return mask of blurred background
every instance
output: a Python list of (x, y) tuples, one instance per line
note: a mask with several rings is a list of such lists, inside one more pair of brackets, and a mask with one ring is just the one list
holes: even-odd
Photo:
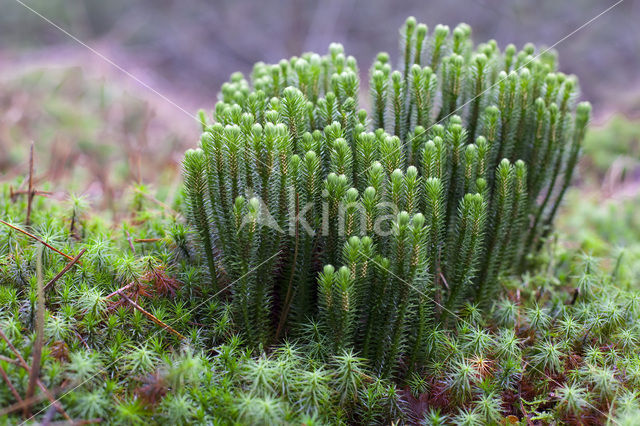
[[(185, 148), (196, 146), (200, 128), (194, 118), (198, 108), (212, 109), (220, 86), (234, 70), (249, 74), (255, 61), (273, 62), (311, 50), (325, 53), (329, 42), (339, 42), (357, 59), (364, 74), (378, 51), (387, 51), (397, 61), (398, 29), (410, 14), (433, 29), (438, 22), (454, 26), (461, 21), (472, 25), (475, 42), (496, 39), (500, 45), (534, 43), (540, 47), (556, 45), (562, 71), (579, 75), (583, 98), (594, 104), (594, 126), (587, 140), (576, 191), (567, 198), (565, 214), (560, 221), (565, 230), (590, 251), (640, 240), (640, 216), (634, 213), (640, 204), (640, 0), (537, 0), (329, 0), (325, 1), (297, 0), (227, 1), (183, 0), (0, 0), (0, 182), (19, 180), (27, 174), (30, 143), (35, 143), (36, 181), (54, 194), (75, 192), (86, 196), (94, 206), (117, 215), (118, 203), (128, 199), (127, 194), (152, 190), (157, 198), (170, 201), (180, 189), (179, 163)], [(117, 65), (113, 65), (54, 26), (52, 22)]]
[[(274, 62), (307, 51), (325, 52), (329, 43), (335, 41), (343, 43), (347, 51), (358, 59), (362, 69), (366, 70), (377, 52), (383, 50), (395, 57), (397, 48), (397, 30), (408, 16), (412, 15), (432, 28), (439, 23), (455, 26), (459, 21), (471, 24), (475, 40), (496, 39), (503, 48), (508, 42), (520, 47), (528, 41), (540, 46), (550, 46), (562, 40), (557, 46), (564, 72), (579, 74), (584, 94), (600, 112), (623, 108), (628, 112), (640, 112), (637, 96), (640, 87), (640, 0), (625, 0), (592, 22), (588, 23), (618, 0), (433, 0), (428, 2), (419, 0), (263, 0), (259, 1), (153, 0), (19, 0), (150, 84), (193, 108), (212, 102), (220, 85), (234, 70), (248, 72), (256, 61)], [(49, 62), (68, 65), (92, 63), (100, 59), (15, 0), (2, 0), (0, 19), (0, 63), (4, 70)], [(586, 23), (585, 27), (568, 37), (572, 32)]]

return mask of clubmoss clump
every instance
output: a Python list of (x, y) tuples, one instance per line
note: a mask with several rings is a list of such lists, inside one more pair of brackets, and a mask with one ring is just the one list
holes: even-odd
[(528, 255), (537, 251), (548, 231), (573, 174), (590, 114), (589, 103), (575, 104), (578, 93), (577, 78), (557, 72), (555, 57), (528, 44), (519, 53), (512, 44), (501, 51), (495, 41), (473, 46), (470, 27), (462, 23), (451, 32), (447, 26), (437, 26), (432, 34), (410, 17), (402, 29), (402, 68), (393, 71), (388, 54), (380, 53), (370, 70), (371, 113), (358, 109), (361, 90), (358, 64), (335, 43), (324, 56), (308, 53), (271, 65), (256, 63), (249, 82), (238, 72), (223, 87), (211, 123), (203, 111), (201, 148), (187, 152), (183, 163), (188, 216), (197, 234), (213, 287), (232, 301), (234, 322), (249, 344), (266, 347), (280, 340), (283, 335), (299, 336), (310, 318), (315, 318), (335, 350), (352, 347), (372, 361), (378, 371), (388, 374), (409, 356), (409, 369), (423, 362), (428, 333), (438, 324), (450, 325), (466, 301), (486, 309), (499, 291), (499, 276), (526, 268)]

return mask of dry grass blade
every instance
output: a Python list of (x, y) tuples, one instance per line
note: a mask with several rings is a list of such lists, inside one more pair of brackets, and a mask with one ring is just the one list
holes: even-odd
[(14, 359), (12, 359), (2, 355), (0, 355), (0, 361), (4, 361), (9, 363), (12, 364), (19, 366), (21, 365), (19, 361)]
[(34, 157), (34, 146), (33, 141), (30, 147), (29, 169), (28, 190), (28, 199), (26, 219), (26, 225), (30, 227), (30, 220), (32, 208), (32, 202), (34, 197), (33, 184), (33, 179)]
[(166, 329), (181, 339), (186, 339), (186, 337), (181, 334), (177, 331), (144, 309), (131, 299), (122, 292), (117, 290), (117, 294), (119, 295), (129, 302), (134, 308), (138, 310), (158, 325)]
[[(23, 409), (28, 409), (28, 407), (32, 405), (41, 402), (49, 397), (46, 395), (37, 395), (29, 398), (19, 400), (19, 402), (15, 403), (0, 410), (0, 417), (4, 416), (13, 412)], [(63, 390), (63, 388), (59, 388), (54, 391), (59, 392)], [(69, 422), (71, 417), (65, 416)]]
[(45, 291), (55, 284), (55, 282), (59, 279), (74, 265), (75, 265), (86, 251), (85, 247), (78, 254), (75, 258), (74, 258), (52, 279), (43, 287)]
[(0, 218), (0, 223), (1, 223), (17, 231), (22, 233), (39, 242), (51, 250), (70, 260), (74, 259), (72, 256), (68, 255), (52, 246), (44, 241), (40, 238), (20, 228), (5, 221)]
[(143, 239), (134, 239), (133, 242), (138, 243), (149, 243), (158, 242), (163, 240), (163, 238), (147, 238)]
[[(37, 287), (37, 307), (35, 323), (36, 325), (36, 337), (33, 350), (32, 363), (25, 399), (29, 400), (33, 397), (36, 385), (40, 372), (42, 349), (44, 342), (45, 302), (43, 279), (42, 262), (43, 248), (41, 247), (38, 251), (36, 263)], [(25, 417), (29, 417), (29, 404), (24, 407)]]
[(23, 401), (21, 397), (11, 382), (5, 370), (0, 365), (0, 373), (7, 384), (9, 388), (13, 395), (20, 404)]
[(136, 193), (157, 204), (161, 207), (172, 216), (177, 217), (181, 216), (181, 214), (173, 209), (169, 206), (156, 198), (148, 194), (141, 190), (136, 188), (135, 191)]
[(128, 289), (134, 285), (138, 283), (134, 282), (132, 282), (111, 293), (105, 297), (105, 299), (109, 299), (114, 296)]
[(130, 234), (128, 230), (125, 230), (126, 235), (128, 243), (132, 253), (135, 254), (135, 248), (134, 248), (132, 239)]
[[(12, 199), (20, 195), (25, 195), (29, 194), (29, 191), (25, 190), (15, 190), (15, 192), (11, 186), (10, 189), (10, 198)], [(35, 196), (49, 197), (53, 195), (54, 193), (50, 191), (46, 191), (38, 190), (34, 189), (31, 193)]]

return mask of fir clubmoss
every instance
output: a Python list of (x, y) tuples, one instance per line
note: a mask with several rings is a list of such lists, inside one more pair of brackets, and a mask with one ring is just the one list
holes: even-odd
[(334, 349), (354, 347), (371, 360), (388, 375), (408, 353), (414, 363), (422, 359), (427, 330), (439, 322), (449, 324), (467, 301), (486, 309), (499, 291), (501, 276), (527, 268), (528, 256), (539, 249), (573, 174), (589, 117), (589, 104), (574, 105), (578, 93), (577, 78), (557, 72), (553, 56), (536, 54), (531, 44), (518, 53), (511, 45), (502, 52), (495, 41), (473, 46), (470, 27), (462, 23), (453, 30), (438, 25), (432, 34), (410, 17), (402, 29), (402, 69), (393, 71), (387, 53), (379, 54), (369, 71), (372, 114), (359, 109), (359, 66), (338, 44), (332, 44), (327, 55), (308, 53), (271, 65), (256, 63), (248, 81), (238, 72), (223, 86), (210, 123), (206, 117), (200, 150), (185, 155), (185, 186), (191, 219), (213, 281), (227, 289), (236, 308), (234, 316), (240, 332), (253, 344), (270, 345), (287, 333), (297, 336), (309, 318), (318, 318)]

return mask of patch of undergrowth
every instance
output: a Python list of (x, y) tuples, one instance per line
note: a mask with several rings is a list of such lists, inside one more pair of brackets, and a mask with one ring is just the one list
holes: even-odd
[(0, 73), (0, 108), (3, 112), (3, 118), (0, 122), (0, 170), (1, 180), (13, 179), (24, 173), (29, 156), (29, 142), (33, 141), (39, 180), (44, 178), (52, 184), (49, 190), (55, 192), (61, 190), (87, 193), (98, 208), (120, 212), (119, 201), (131, 181), (155, 182), (166, 191), (172, 191), (171, 185), (179, 174), (178, 156), (184, 149), (183, 141), (189, 140), (193, 133), (184, 130), (184, 122), (191, 126), (192, 120), (185, 115), (185, 120), (141, 95), (138, 91), (127, 89), (114, 75), (103, 79), (86, 68), (61, 66), (33, 66), (19, 71), (4, 66)]
[[(582, 255), (569, 264), (559, 265), (552, 276), (545, 273), (528, 275), (508, 286), (513, 288), (494, 304), (489, 317), (483, 318), (475, 306), (468, 306), (453, 332), (434, 331), (432, 338), (433, 361), (426, 369), (426, 377), (414, 376), (409, 382), (412, 392), (422, 388), (422, 397), (417, 396), (413, 403), (429, 406), (424, 422), (431, 424), (444, 413), (454, 424), (498, 424), (506, 414), (514, 422), (525, 420), (546, 424), (560, 421), (572, 424), (601, 424), (612, 420), (633, 422), (639, 418), (637, 398), (639, 389), (636, 377), (640, 367), (640, 360), (637, 355), (639, 338), (637, 323), (640, 312), (640, 297), (635, 290), (625, 291), (615, 275), (602, 274), (595, 258)], [(554, 277), (565, 275), (561, 282)]]
[(629, 267), (622, 272), (637, 281), (640, 276), (640, 217), (637, 212), (640, 205), (640, 196), (632, 195), (627, 198), (605, 198), (600, 191), (587, 192), (575, 190), (568, 194), (566, 207), (557, 224), (563, 234), (562, 242), (566, 244), (579, 247), (583, 250), (598, 256), (614, 259), (605, 265), (609, 270), (614, 267), (616, 259), (621, 252)]
[[(393, 421), (430, 424), (479, 424), (531, 422), (601, 423), (614, 418), (632, 424), (638, 417), (637, 395), (640, 391), (639, 329), (640, 297), (615, 272), (602, 274), (595, 258), (550, 252), (551, 267), (506, 284), (506, 291), (487, 314), (481, 315), (477, 305), (467, 304), (452, 327), (429, 330), (424, 366), (399, 383), (377, 378), (369, 362), (350, 351), (334, 354), (326, 336), (310, 324), (304, 338), (272, 347), (266, 352), (251, 350), (233, 330), (232, 303), (211, 296), (209, 277), (190, 265), (194, 250), (181, 218), (145, 198), (134, 200), (129, 221), (114, 226), (93, 215), (79, 198), (66, 203), (36, 198), (29, 229), (23, 223), (25, 200), (0, 197), (0, 210), (12, 225), (24, 229), (71, 257), (86, 249), (79, 262), (45, 291), (46, 309), (40, 381), (71, 419), (100, 419), (109, 424), (163, 423), (324, 424), (388, 424)], [(0, 229), (0, 325), (5, 338), (0, 339), (0, 366), (20, 399), (26, 394), (34, 349), (38, 277), (36, 265), (42, 252), (42, 282), (46, 285), (70, 260), (4, 224)], [(64, 420), (62, 412), (52, 412), (46, 394), (38, 389), (26, 417), (35, 423), (52, 414), (54, 420)], [(5, 421), (16, 422), (25, 418), (22, 408), (9, 412), (19, 400), (4, 380), (0, 390), (0, 404)], [(131, 301), (170, 328), (159, 325), (127, 301)], [(28, 368), (20, 365), (18, 353)]]
[(637, 119), (629, 118), (622, 115), (614, 115), (605, 122), (588, 133), (584, 143), (585, 163), (582, 171), (585, 178), (595, 183), (609, 175), (614, 175), (614, 179), (628, 180), (637, 182), (640, 165), (640, 127)]
[[(270, 423), (282, 421), (324, 423), (337, 419), (353, 422), (387, 421), (402, 417), (399, 392), (395, 385), (371, 376), (365, 361), (349, 351), (326, 357), (319, 341), (282, 345), (265, 354), (247, 350), (239, 337), (233, 334), (229, 305), (215, 298), (199, 269), (193, 266), (191, 236), (174, 212), (140, 196), (132, 200), (132, 212), (127, 222), (112, 226), (91, 213), (81, 198), (73, 198), (66, 204), (35, 198), (30, 227), (23, 225), (27, 197), (11, 201), (8, 184), (3, 186), (0, 208), (7, 224), (0, 224), (0, 322), (3, 335), (0, 341), (0, 364), (9, 382), (0, 387), (0, 405), (5, 419), (43, 419), (55, 395), (64, 411), (52, 412), (55, 419), (102, 419), (111, 424), (133, 424), (145, 422), (204, 423)], [(25, 414), (19, 403), (27, 391), (36, 337), (37, 288), (44, 283), (46, 306), (40, 380), (45, 391), (37, 391)], [(53, 285), (47, 284), (67, 263), (82, 250), (86, 250), (78, 262)], [(40, 255), (42, 274), (36, 273)], [(60, 251), (54, 252), (35, 238)]]
[(603, 265), (606, 270), (613, 270), (620, 252), (628, 267), (618, 273), (627, 276), (629, 283), (637, 288), (636, 283), (640, 277), (640, 217), (637, 213), (640, 202), (640, 194), (638, 190), (640, 179), (640, 153), (639, 148), (640, 134), (637, 120), (616, 115), (602, 124), (592, 128), (587, 135), (584, 144), (584, 155), (579, 166), (579, 185), (569, 190), (556, 224), (561, 236), (562, 244), (578, 248), (597, 256), (612, 259)]

